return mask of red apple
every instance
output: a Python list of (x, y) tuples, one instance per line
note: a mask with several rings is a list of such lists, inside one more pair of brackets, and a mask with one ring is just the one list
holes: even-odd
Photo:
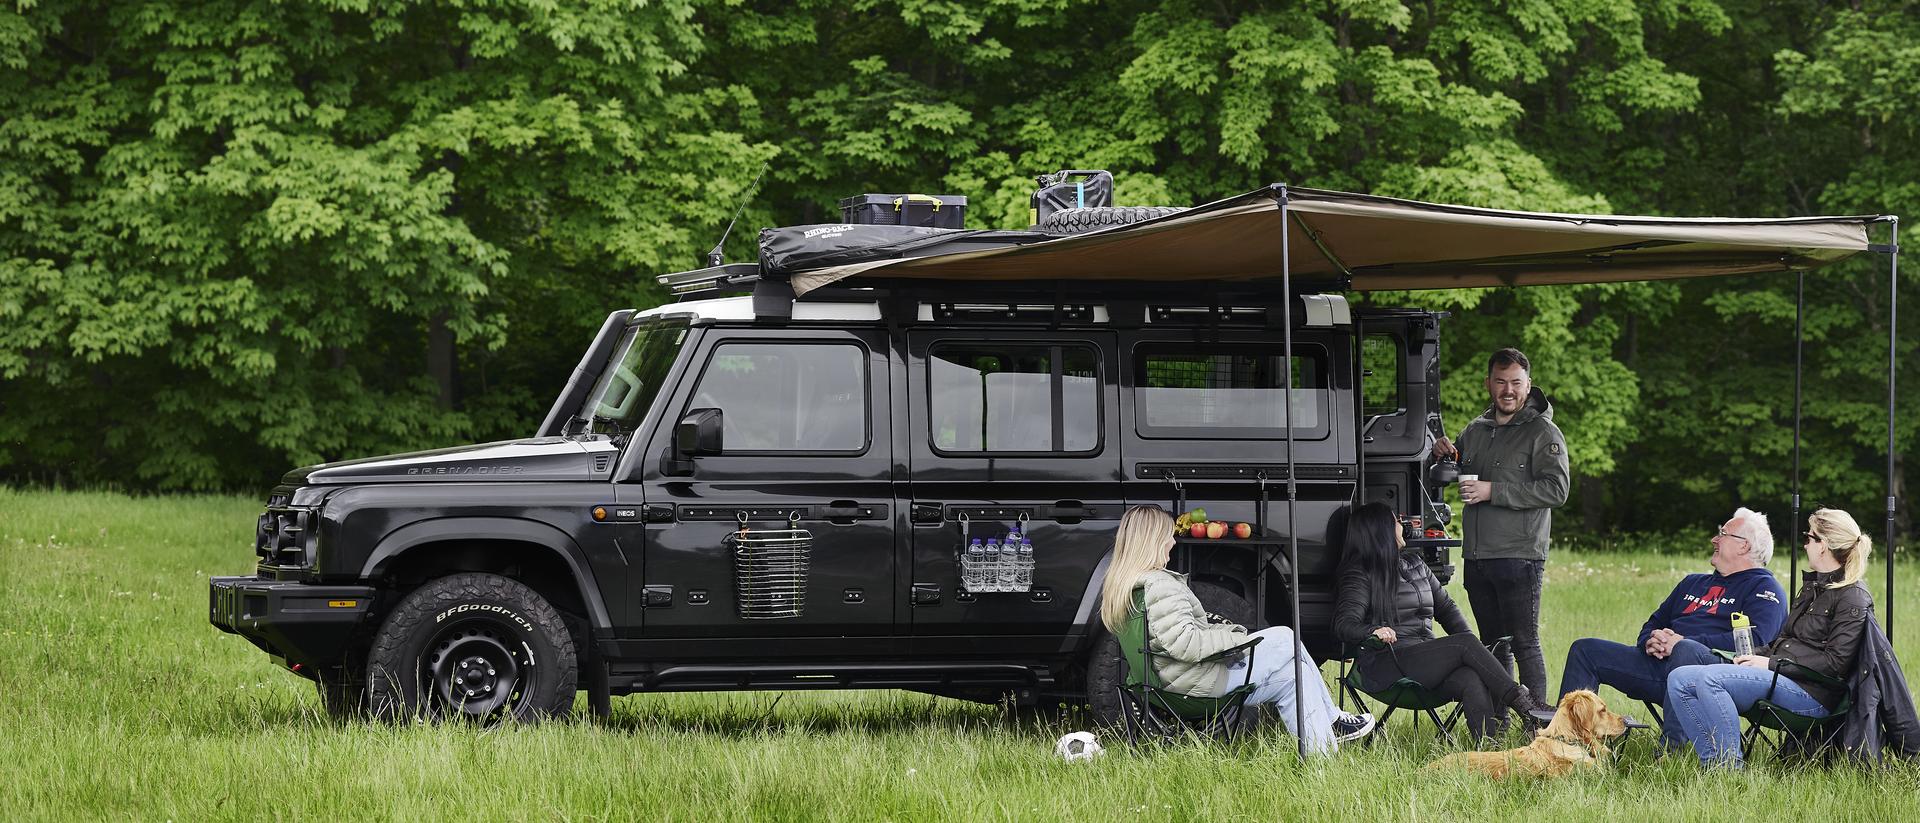
[(1206, 531), (1205, 536), (1210, 539), (1218, 539), (1222, 537), (1226, 534), (1227, 528), (1225, 524), (1220, 522), (1209, 522), (1206, 526)]
[(1253, 532), (1252, 526), (1248, 523), (1242, 522), (1234, 525), (1233, 529), (1233, 533), (1236, 538), (1247, 539), (1251, 537)]
[(1202, 523), (1196, 523), (1191, 525), (1189, 532), (1190, 536), (1194, 538), (1204, 538), (1208, 536), (1208, 524)]

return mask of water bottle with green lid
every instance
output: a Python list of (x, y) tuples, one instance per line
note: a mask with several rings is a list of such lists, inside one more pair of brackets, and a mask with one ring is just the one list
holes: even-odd
[(1736, 612), (1731, 614), (1731, 622), (1734, 645), (1734, 650), (1736, 657), (1750, 655), (1754, 652), (1751, 621), (1744, 613)]

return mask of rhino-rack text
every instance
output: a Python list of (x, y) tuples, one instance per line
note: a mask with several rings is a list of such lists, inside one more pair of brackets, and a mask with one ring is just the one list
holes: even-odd
[(454, 466), (452, 467), (437, 467), (409, 468), (406, 473), (410, 475), (455, 475), (523, 473), (526, 467), (518, 466)]

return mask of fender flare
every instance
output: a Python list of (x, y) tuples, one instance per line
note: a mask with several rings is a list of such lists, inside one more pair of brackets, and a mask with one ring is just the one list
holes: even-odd
[(395, 561), (416, 547), (433, 543), (466, 540), (511, 541), (540, 547), (559, 557), (570, 570), (583, 602), (587, 606), (589, 623), (596, 632), (611, 631), (611, 622), (597, 582), (590, 566), (583, 561), (581, 550), (571, 536), (549, 524), (526, 519), (491, 517), (442, 518), (409, 524), (390, 533), (380, 541), (363, 566), (361, 579), (379, 580)]

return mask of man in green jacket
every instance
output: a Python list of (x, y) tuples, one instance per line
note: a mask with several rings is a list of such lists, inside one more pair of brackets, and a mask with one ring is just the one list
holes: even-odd
[(1520, 682), (1536, 695), (1547, 695), (1544, 659), (1539, 640), (1539, 610), (1544, 568), (1551, 534), (1551, 509), (1565, 503), (1569, 489), (1569, 464), (1563, 434), (1552, 421), (1552, 408), (1545, 395), (1530, 383), (1530, 362), (1522, 352), (1508, 347), (1491, 354), (1485, 383), (1492, 406), (1463, 429), (1457, 443), (1441, 436), (1433, 445), (1433, 454), (1459, 460), (1460, 492), (1466, 507), (1464, 526), (1464, 584), (1482, 640), (1512, 636), (1511, 650), (1502, 662), (1510, 665), (1517, 657)]

